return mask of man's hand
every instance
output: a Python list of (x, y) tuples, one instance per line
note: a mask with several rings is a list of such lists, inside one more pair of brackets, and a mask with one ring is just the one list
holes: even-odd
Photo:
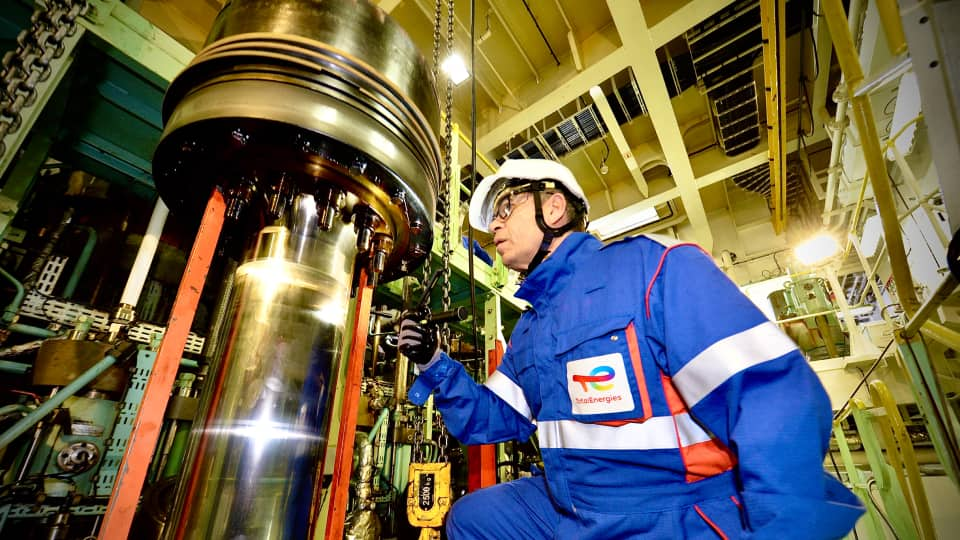
[(437, 358), (440, 352), (439, 341), (439, 330), (435, 325), (425, 322), (426, 316), (421, 313), (404, 313), (400, 326), (398, 345), (399, 350), (412, 361), (421, 366), (429, 363)]

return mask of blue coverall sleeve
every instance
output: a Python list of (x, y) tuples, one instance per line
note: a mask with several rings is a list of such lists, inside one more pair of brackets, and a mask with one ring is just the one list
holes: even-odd
[(863, 508), (858, 499), (831, 476), (825, 474), (823, 465), (831, 431), (832, 414), (829, 398), (817, 376), (792, 341), (755, 306), (704, 252), (693, 246), (679, 246), (667, 252), (650, 297), (651, 320), (663, 348), (662, 363), (692, 415), (734, 452), (738, 463), (736, 469), (742, 488), (741, 496), (751, 538), (841, 538), (853, 527)]
[(435, 391), (434, 404), (441, 413), (448, 431), (460, 442), (467, 445), (492, 443), (513, 440), (526, 441), (535, 430), (534, 424), (486, 387), (475, 382), (460, 363), (453, 360), (445, 353), (441, 353), (440, 360), (419, 375), (408, 393), (409, 400), (418, 405), (423, 405), (431, 393)]

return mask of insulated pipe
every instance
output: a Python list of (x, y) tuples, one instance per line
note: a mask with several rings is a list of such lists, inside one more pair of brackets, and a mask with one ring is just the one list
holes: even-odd
[(108, 355), (71, 382), (62, 388), (55, 394), (6, 431), (0, 437), (0, 449), (6, 448), (8, 445), (59, 406), (67, 399), (75, 394), (114, 364), (117, 360), (114, 356)]
[[(837, 102), (837, 107), (834, 119), (836, 130), (831, 138), (832, 142), (829, 164), (823, 221), (824, 225), (830, 226), (832, 213), (837, 191), (837, 185), (839, 176), (841, 152), (845, 137), (847, 109), (849, 100), (845, 98)], [(849, 13), (847, 21), (850, 34), (857, 36), (855, 43), (859, 43), (859, 33), (860, 21), (866, 11), (866, 2), (862, 0), (850, 0)], [(843, 87), (846, 78), (842, 75), (839, 87)], [(852, 93), (847, 91), (848, 96)], [(835, 31), (831, 27), (831, 32)]]
[(135, 307), (138, 301), (149, 272), (169, 211), (162, 199), (158, 198), (153, 210), (146, 232), (143, 237), (141, 244), (120, 300), (120, 304)]

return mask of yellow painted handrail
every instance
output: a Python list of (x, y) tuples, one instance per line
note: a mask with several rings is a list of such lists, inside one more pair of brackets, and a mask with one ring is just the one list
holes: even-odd
[(897, 216), (891, 181), (886, 169), (869, 95), (856, 96), (856, 89), (863, 80), (863, 72), (841, 0), (822, 0), (821, 11), (828, 24), (839, 63), (848, 85), (848, 94), (854, 96), (850, 99), (855, 124), (859, 134), (869, 176), (888, 248), (889, 257), (900, 304), (908, 316), (913, 316), (920, 304), (915, 291)]
[[(853, 235), (857, 227), (859, 219), (859, 215), (865, 195), (866, 187), (868, 183), (868, 174), (865, 174), (861, 186), (855, 209), (850, 221), (850, 227), (848, 231), (847, 238), (841, 260), (845, 259), (849, 253), (851, 245), (851, 235)], [(896, 140), (905, 132), (907, 128), (920, 121), (923, 117), (922, 112), (907, 122), (891, 136), (887, 140), (882, 149), (883, 152), (895, 144)]]
[(913, 446), (894, 398), (885, 383), (879, 380), (869, 383), (869, 390), (875, 405), (880, 406), (886, 411), (885, 416), (876, 416), (883, 428), (882, 432), (887, 445), (886, 454), (901, 486), (902, 491), (907, 497), (907, 501), (921, 538), (934, 540), (936, 537), (931, 513), (922, 482), (919, 468)]

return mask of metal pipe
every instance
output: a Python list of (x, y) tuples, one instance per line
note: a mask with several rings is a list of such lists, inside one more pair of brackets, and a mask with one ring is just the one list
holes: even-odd
[(871, 269), (866, 258), (861, 249), (858, 242), (851, 239), (851, 245), (853, 246), (859, 261), (865, 273), (865, 278), (869, 287), (865, 287), (857, 304), (864, 304), (867, 291), (872, 289), (878, 306), (882, 309), (886, 306), (882, 298), (881, 293), (874, 277), (876, 270), (875, 268)]
[(8, 280), (15, 287), (16, 291), (14, 298), (6, 307), (2, 316), (3, 323), (10, 323), (15, 317), (19, 310), (25, 295), (25, 288), (15, 277), (2, 268), (0, 268), (0, 275)]
[(919, 185), (913, 173), (904, 157), (900, 152), (896, 145), (889, 145), (889, 150), (894, 156), (895, 160), (899, 167), (904, 181), (909, 185), (914, 192), (918, 200), (918, 205), (923, 208), (924, 212), (931, 224), (941, 243), (942, 247), (946, 248), (949, 244), (950, 240), (946, 233), (940, 225), (934, 213), (926, 203), (934, 196), (942, 191), (938, 190), (926, 196), (922, 196), (919, 190)]
[(366, 439), (371, 442), (373, 441), (380, 429), (383, 423), (389, 415), (389, 408), (384, 407), (381, 411), (378, 416), (373, 426), (366, 436)]
[(158, 197), (147, 228), (128, 278), (120, 300), (120, 305), (136, 306), (149, 272), (169, 210), (164, 202)]
[(63, 298), (68, 299), (72, 298), (76, 288), (87, 266), (97, 242), (97, 232), (91, 227), (85, 226), (81, 228), (87, 231), (87, 239), (66, 285), (63, 292)]
[(16, 413), (22, 413), (25, 415), (32, 411), (34, 409), (22, 404), (11, 404), (0, 407), (0, 418), (5, 417), (8, 415)]
[[(847, 116), (848, 99), (837, 100), (837, 107), (834, 119), (834, 124), (837, 128), (831, 140), (832, 140), (825, 201), (824, 206), (824, 216), (823, 221), (824, 225), (830, 225), (832, 212), (837, 190), (839, 176), (841, 152), (844, 141)], [(860, 22), (866, 10), (866, 0), (850, 0), (849, 15), (847, 22), (850, 34), (857, 36), (854, 43), (859, 43), (860, 35)], [(846, 83), (843, 75), (837, 88), (844, 88)], [(830, 27), (831, 35), (840, 30)]]
[(0, 360), (0, 372), (20, 375), (28, 373), (32, 369), (32, 365), (15, 362)]
[(115, 363), (117, 359), (111, 355), (107, 355), (78, 377), (62, 388), (55, 394), (44, 402), (0, 436), (0, 449), (6, 448), (8, 445), (59, 406), (67, 399), (83, 388)]
[(887, 43), (890, 51), (895, 56), (906, 52), (907, 48), (907, 44), (898, 6), (897, 0), (876, 0), (876, 4), (881, 22), (887, 39)]
[[(881, 221), (900, 302), (908, 316), (912, 316), (919, 304), (916, 296), (896, 213), (896, 207), (879, 140), (869, 95), (851, 98), (854, 119), (861, 141), (862, 148)], [(835, 50), (844, 75), (848, 77), (848, 85), (855, 90), (863, 80), (863, 74), (852, 36), (845, 23), (843, 6), (839, 0), (823, 0), (822, 9), (834, 39)]]
[(934, 312), (947, 298), (949, 298), (960, 283), (957, 278), (949, 271), (931, 295), (912, 316), (905, 325), (901, 333), (904, 337), (909, 339), (915, 335)]
[[(850, 219), (850, 224), (847, 237), (847, 241), (844, 248), (842, 258), (845, 258), (849, 252), (854, 233), (859, 224), (859, 213), (862, 207), (866, 191), (867, 183), (866, 174), (862, 181), (854, 212)], [(922, 113), (915, 117), (906, 123), (892, 135), (888, 139), (884, 146), (884, 150), (889, 148), (896, 156), (897, 154), (895, 143), (908, 127), (923, 118)]]
[(960, 350), (960, 333), (943, 325), (928, 320), (920, 326), (919, 330), (922, 335), (955, 350)]
[(912, 68), (912, 60), (910, 56), (906, 55), (902, 55), (901, 57), (895, 58), (889, 66), (878, 74), (872, 75), (866, 79), (862, 85), (858, 87), (855, 93), (855, 97), (870, 94), (889, 83), (893, 81)]
[(8, 325), (7, 330), (13, 332), (28, 335), (34, 337), (49, 338), (57, 335), (57, 332), (44, 328), (23, 324), (16, 323)]

